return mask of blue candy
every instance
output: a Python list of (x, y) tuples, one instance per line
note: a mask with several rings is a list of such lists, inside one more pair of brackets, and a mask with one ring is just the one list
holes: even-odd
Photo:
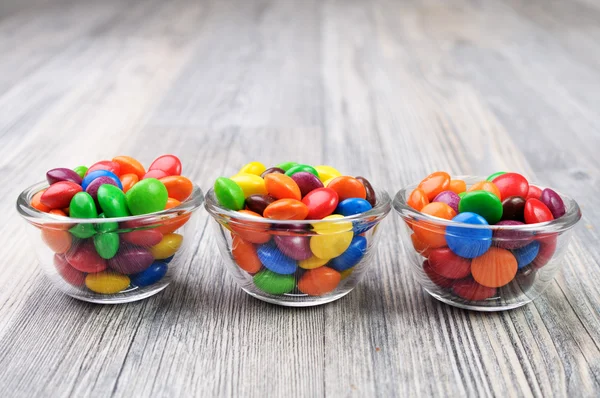
[[(482, 229), (454, 226), (448, 226), (446, 229), (446, 241), (450, 249), (457, 255), (466, 258), (474, 258), (483, 255), (490, 247), (492, 243), (492, 233), (491, 229)], [(469, 212), (463, 212), (451, 219), (456, 222), (478, 225), (488, 225), (487, 221), (481, 216), (475, 213)]]
[(258, 247), (257, 252), (258, 257), (262, 264), (268, 269), (273, 272), (284, 275), (293, 274), (297, 268), (297, 264), (295, 260), (285, 255), (273, 244), (265, 244)]
[(517, 260), (518, 264), (518, 268), (520, 269), (526, 266), (532, 262), (537, 256), (539, 252), (540, 247), (540, 243), (537, 241), (533, 241), (533, 242), (521, 248), (513, 250), (511, 251)]
[(88, 174), (84, 177), (81, 185), (84, 192), (90, 183), (94, 180), (99, 177), (105, 176), (110, 178), (115, 181), (115, 182), (121, 191), (123, 188), (122, 184), (119, 178), (113, 173), (107, 170), (97, 170)]
[(333, 258), (330, 262), (328, 266), (340, 272), (344, 271), (351, 268), (360, 262), (364, 256), (366, 252), (367, 248), (367, 239), (360, 236), (355, 236), (352, 240), (348, 249), (338, 257)]
[(130, 275), (131, 284), (139, 287), (143, 287), (151, 285), (157, 282), (162, 279), (165, 275), (168, 269), (168, 265), (160, 261), (156, 261), (143, 271), (136, 274)]
[(173, 255), (169, 257), (161, 260), (163, 262), (167, 264), (171, 262), (173, 260), (174, 256), (175, 255)]
[(359, 198), (348, 198), (338, 203), (338, 205), (335, 211), (336, 214), (340, 214), (344, 216), (349, 216), (358, 214), (366, 212), (372, 209), (371, 204), (367, 201), (363, 199)]

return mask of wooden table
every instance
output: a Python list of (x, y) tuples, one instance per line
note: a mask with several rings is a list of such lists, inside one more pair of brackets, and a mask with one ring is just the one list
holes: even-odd
[[(600, 4), (594, 0), (372, 1), (345, 0), (75, 1), (12, 0), (0, 5), (0, 186), (2, 272), (0, 276), (0, 395), (5, 396), (393, 396), (517, 396), (598, 396), (600, 390), (600, 277), (598, 240), (600, 180)], [(575, 196), (585, 216), (577, 227), (562, 270), (541, 298), (522, 309), (488, 315), (444, 306), (425, 294), (409, 272), (399, 234), (400, 222), (393, 213), (385, 222), (375, 264), (355, 291), (337, 302), (315, 308), (291, 309), (262, 303), (239, 290), (225, 270), (205, 210), (201, 210), (201, 239), (197, 253), (184, 264), (179, 280), (154, 298), (126, 305), (104, 306), (75, 301), (51, 287), (41, 272), (14, 206), (18, 193), (56, 166), (72, 167), (121, 154), (134, 155), (146, 164), (161, 153), (176, 153), (184, 160), (184, 171), (206, 190), (219, 175), (229, 175), (250, 159), (271, 163), (287, 160), (332, 164), (349, 174), (364, 174), (391, 193), (435, 170), (485, 175), (498, 170), (513, 170)]]

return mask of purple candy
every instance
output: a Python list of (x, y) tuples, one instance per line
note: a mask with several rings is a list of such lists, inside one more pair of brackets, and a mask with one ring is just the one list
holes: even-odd
[(291, 177), (296, 183), (300, 189), (302, 198), (306, 195), (306, 194), (315, 189), (324, 187), (323, 183), (315, 176), (308, 172), (299, 172), (292, 175)]
[(126, 247), (121, 247), (116, 255), (108, 261), (108, 266), (115, 271), (125, 274), (134, 274), (145, 270), (154, 262), (154, 258), (150, 251), (142, 247), (130, 246), (124, 246)]
[(313, 256), (310, 247), (310, 240), (308, 237), (300, 236), (283, 236), (275, 235), (274, 240), (279, 250), (286, 255), (291, 258), (295, 260), (305, 260)]
[(452, 191), (444, 191), (440, 193), (433, 199), (433, 202), (442, 202), (447, 204), (458, 214), (458, 210), (460, 199), (459, 195)]
[(57, 182), (64, 181), (70, 181), (75, 183), (81, 186), (82, 179), (76, 172), (70, 169), (66, 168), (54, 168), (56, 169), (49, 170), (46, 174), (47, 181), (51, 185)]
[[(507, 249), (515, 249), (523, 247), (530, 243), (534, 237), (532, 232), (500, 229), (496, 229), (493, 234), (493, 242), (495, 246)], [(506, 225), (504, 226), (525, 225), (523, 222), (512, 220), (504, 220), (495, 224), (495, 226), (499, 226)]]
[(86, 191), (87, 193), (91, 195), (94, 200), (97, 201), (97, 193), (100, 186), (105, 184), (109, 184), (115, 186), (117, 186), (116, 182), (111, 178), (106, 176), (102, 176), (95, 179), (87, 186)]
[(552, 214), (555, 219), (562, 217), (566, 212), (565, 206), (563, 201), (561, 197), (552, 189), (547, 188), (542, 191), (542, 193), (540, 197), (540, 201), (546, 205)]

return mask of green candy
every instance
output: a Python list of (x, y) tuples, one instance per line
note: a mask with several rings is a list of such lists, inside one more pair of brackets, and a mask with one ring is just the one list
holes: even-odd
[(267, 269), (264, 269), (255, 275), (253, 279), (256, 286), (261, 290), (267, 293), (275, 295), (279, 295), (291, 292), (295, 287), (296, 284), (294, 275), (284, 275), (275, 273)]
[(285, 163), (281, 163), (276, 166), (277, 167), (284, 170), (286, 172), (291, 168), (299, 164), (296, 162), (283, 162)]
[(288, 169), (285, 173), (287, 176), (291, 176), (299, 172), (308, 172), (314, 175), (318, 178), (319, 178), (319, 174), (315, 168), (309, 165), (303, 164), (296, 164)]
[(109, 259), (113, 258), (116, 254), (119, 248), (119, 237), (117, 233), (110, 232), (108, 233), (103, 233), (95, 235), (93, 239), (94, 244), (96, 251), (101, 257), (105, 259)]
[(219, 177), (215, 182), (214, 187), (215, 195), (220, 205), (231, 210), (240, 210), (244, 208), (245, 198), (242, 188), (235, 182), (229, 178)]
[(128, 208), (128, 205), (125, 194), (121, 189), (113, 185), (107, 184), (103, 184), (98, 188), (97, 195), (98, 201), (103, 211), (106, 218), (121, 217), (126, 217), (130, 215)]
[[(105, 223), (101, 223), (95, 224), (95, 228), (97, 232), (102, 233), (113, 232), (117, 230), (119, 226), (117, 222), (103, 222)], [(106, 216), (102, 213), (100, 214), (99, 214), (98, 218), (106, 218)]]
[(77, 224), (77, 225), (69, 229), (69, 232), (74, 236), (80, 239), (84, 239), (89, 238), (95, 235), (96, 231), (93, 225), (91, 224)]
[(503, 174), (506, 174), (506, 172), (502, 171), (491, 174), (486, 180), (488, 181), (492, 181), (497, 177)]
[(490, 192), (481, 190), (468, 192), (461, 198), (459, 204), (459, 213), (468, 212), (476, 213), (486, 219), (486, 220), (490, 225), (495, 224), (501, 219), (503, 211), (502, 203), (499, 198)]
[(79, 192), (74, 195), (70, 202), (69, 209), (69, 213), (70, 217), (75, 218), (97, 218), (98, 215), (94, 200), (91, 195), (85, 192)]
[(457, 195), (462, 199), (467, 193), (466, 191), (464, 192), (462, 192)]
[(81, 178), (85, 178), (84, 177), (88, 170), (88, 167), (84, 166), (79, 166), (73, 169)]
[(128, 208), (132, 215), (139, 215), (162, 211), (167, 203), (168, 197), (168, 193), (164, 184), (156, 178), (148, 178), (140, 181), (131, 188), (128, 191), (125, 195)]

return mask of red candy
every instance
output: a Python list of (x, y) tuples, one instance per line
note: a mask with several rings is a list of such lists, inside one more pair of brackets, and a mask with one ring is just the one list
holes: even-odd
[(54, 254), (54, 265), (57, 271), (66, 282), (76, 287), (80, 287), (85, 285), (85, 273), (78, 270), (72, 267), (65, 258), (64, 255), (58, 254)]
[(146, 246), (150, 247), (160, 243), (163, 238), (163, 234), (155, 229), (142, 229), (124, 233), (119, 235), (122, 240), (130, 243), (142, 246)]
[(160, 170), (166, 173), (165, 177), (166, 176), (171, 176), (180, 175), (182, 170), (182, 165), (180, 159), (173, 155), (164, 155), (159, 157), (152, 163), (147, 171)]
[(94, 246), (92, 243), (87, 242), (76, 247), (72, 247), (65, 255), (66, 259), (72, 267), (82, 272), (89, 273), (94, 273), (104, 271), (107, 267), (106, 261), (98, 255)]
[(101, 170), (105, 170), (109, 171), (118, 176), (121, 174), (121, 167), (119, 163), (113, 161), (103, 160), (105, 161), (100, 161), (90, 166), (86, 173), (86, 175), (94, 171)]
[(308, 209), (307, 219), (321, 219), (333, 213), (338, 204), (338, 194), (333, 189), (327, 188), (320, 188), (310, 191), (301, 201), (306, 205)]
[(478, 301), (487, 299), (493, 297), (496, 293), (496, 288), (482, 286), (475, 281), (471, 279), (468, 279), (455, 282), (452, 287), (455, 294), (466, 300), (473, 301)]
[(438, 248), (431, 251), (428, 258), (432, 269), (438, 274), (449, 279), (461, 279), (470, 275), (471, 271), (471, 260), (455, 255), (449, 248), (445, 247), (443, 248)]
[(157, 170), (151, 170), (146, 173), (142, 178), (142, 179), (151, 178), (155, 178), (160, 180), (162, 178), (169, 176), (168, 173), (162, 170), (155, 169)]
[(501, 175), (500, 175), (493, 180), (493, 182), (501, 193), (501, 200), (505, 199), (512, 196), (519, 196), (525, 198), (529, 191), (529, 184), (527, 180), (521, 175), (517, 173), (506, 173)]
[(439, 286), (443, 288), (449, 288), (456, 282), (452, 279), (446, 278), (438, 274), (433, 268), (430, 264), (428, 260), (423, 261), (423, 269), (426, 274), (432, 282)]
[(553, 215), (546, 205), (539, 200), (531, 198), (526, 201), (524, 212), (524, 217), (526, 224), (532, 224), (550, 221), (554, 219)]
[(531, 185), (530, 184), (529, 189), (527, 195), (525, 198), (526, 200), (531, 198), (540, 199), (542, 193), (542, 189), (538, 187)]
[(82, 187), (79, 185), (70, 181), (62, 181), (51, 185), (42, 195), (40, 198), (41, 203), (51, 209), (60, 209), (69, 207), (71, 200), (75, 194), (82, 191)]

